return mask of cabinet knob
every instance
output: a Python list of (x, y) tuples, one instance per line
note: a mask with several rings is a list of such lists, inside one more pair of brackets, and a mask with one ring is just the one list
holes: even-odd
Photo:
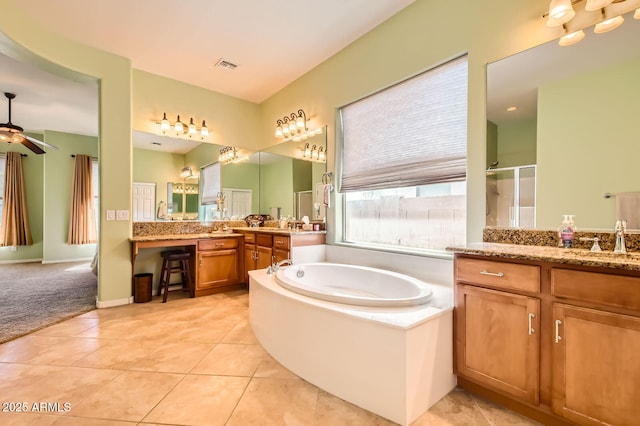
[(484, 270), (480, 272), (481, 275), (485, 275), (499, 277), (503, 277), (504, 275), (505, 274), (501, 272), (495, 273)]

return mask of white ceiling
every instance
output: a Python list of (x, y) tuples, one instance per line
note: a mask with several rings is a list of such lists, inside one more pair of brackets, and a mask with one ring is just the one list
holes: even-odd
[[(75, 41), (129, 58), (135, 68), (257, 103), (263, 101), (416, 0), (299, 0), (295, 2), (280, 0), (186, 0), (179, 2), (164, 0), (120, 0), (98, 1), (74, 0), (10, 0), (37, 24)], [(97, 83), (83, 84), (66, 80), (0, 54), (0, 91), (17, 93), (17, 98), (13, 101), (12, 121), (27, 131), (40, 132), (44, 129), (89, 135), (98, 135)], [(169, 138), (134, 132), (134, 146), (173, 152), (183, 152), (192, 148)], [(238, 65), (238, 69), (230, 70), (213, 67), (222, 58)], [(0, 122), (7, 122), (7, 100), (0, 95)], [(158, 140), (163, 144), (151, 146), (150, 142)]]

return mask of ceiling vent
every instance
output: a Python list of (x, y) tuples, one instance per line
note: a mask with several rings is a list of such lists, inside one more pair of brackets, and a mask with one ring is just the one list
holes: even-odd
[(224, 68), (222, 69), (233, 70), (235, 69), (239, 66), (222, 58), (215, 64), (215, 67)]

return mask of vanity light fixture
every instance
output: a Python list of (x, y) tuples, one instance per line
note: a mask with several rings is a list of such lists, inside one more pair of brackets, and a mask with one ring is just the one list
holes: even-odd
[(304, 147), (301, 151), (302, 154), (302, 158), (309, 161), (324, 162), (326, 158), (325, 150), (323, 146), (318, 146), (314, 144), (312, 147), (309, 143), (306, 143)]
[(197, 178), (198, 176), (194, 173), (192, 168), (190, 166), (186, 166), (182, 168), (180, 173), (180, 177), (184, 179), (188, 179)]
[(300, 141), (305, 140), (315, 135), (321, 134), (323, 132), (322, 128), (311, 130), (307, 127), (308, 120), (303, 109), (299, 109), (297, 113), (292, 113), (283, 117), (283, 118), (276, 121), (275, 137), (287, 140)]
[(640, 19), (640, 8), (639, 8), (635, 10), (633, 17), (635, 19)]
[(194, 121), (193, 117), (191, 117), (188, 126), (181, 122), (180, 115), (177, 115), (177, 120), (173, 124), (168, 120), (165, 112), (162, 119), (158, 124), (160, 125), (160, 133), (164, 135), (170, 136), (187, 137), (191, 139), (197, 138), (199, 133), (201, 141), (210, 136), (205, 120), (202, 121), (202, 126), (198, 129)]
[[(594, 33), (599, 34), (610, 31), (620, 26), (625, 21), (619, 9), (624, 6), (618, 6), (614, 16), (608, 16), (607, 12), (612, 5), (618, 3), (624, 3), (625, 0), (585, 0), (584, 11), (574, 10), (572, 6), (584, 0), (551, 0), (549, 6), (549, 12), (542, 16), (546, 19), (546, 25), (550, 27), (562, 27), (564, 31), (564, 35), (560, 38), (558, 42), (560, 46), (569, 46), (577, 43), (585, 38), (584, 28), (579, 28), (574, 31), (570, 31), (567, 27), (567, 23), (573, 19), (577, 13), (582, 14), (593, 23), (591, 12), (600, 10), (600, 16), (595, 18), (597, 21), (594, 26)], [(634, 18), (640, 19), (640, 8), (634, 14)], [(576, 21), (585, 22), (582, 16), (580, 19), (576, 18)]]

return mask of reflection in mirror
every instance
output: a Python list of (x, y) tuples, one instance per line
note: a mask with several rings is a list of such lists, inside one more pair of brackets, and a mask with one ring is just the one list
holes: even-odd
[(305, 140), (296, 141), (292, 140), (286, 141), (260, 152), (260, 213), (271, 215), (275, 220), (284, 217), (290, 217), (300, 219), (305, 216), (312, 220), (323, 220), (327, 214), (321, 199), (322, 176), (326, 171), (326, 126), (324, 126), (321, 133)]
[(242, 219), (248, 215), (256, 212), (259, 207), (260, 188), (259, 185), (259, 153), (253, 152), (243, 156), (243, 160), (222, 165), (222, 176), (221, 180), (225, 209), (222, 216), (231, 219)]
[(199, 186), (197, 178), (192, 180), (184, 180), (181, 182), (171, 182), (167, 183), (168, 191), (167, 198), (169, 201), (167, 208), (167, 213), (173, 218), (180, 218), (184, 220), (192, 220), (198, 218), (199, 197)]
[[(579, 44), (563, 48), (553, 41), (490, 64), (487, 68), (487, 167), (496, 162), (500, 169), (535, 164), (537, 171), (535, 182), (535, 227), (556, 230), (564, 214), (575, 214), (578, 229), (612, 229), (617, 216), (616, 198), (605, 199), (603, 193), (640, 192), (640, 169), (637, 165), (638, 152), (636, 122), (640, 104), (640, 89), (636, 80), (640, 72), (640, 45), (629, 40), (640, 40), (640, 22), (629, 15), (622, 27), (605, 34), (590, 34)], [(487, 201), (504, 193), (494, 185), (499, 179), (487, 173)], [(487, 207), (487, 226), (497, 222), (490, 215), (496, 213), (494, 200)], [(518, 205), (507, 199), (499, 201), (511, 209), (511, 219)], [(510, 226), (525, 226), (512, 220)]]

